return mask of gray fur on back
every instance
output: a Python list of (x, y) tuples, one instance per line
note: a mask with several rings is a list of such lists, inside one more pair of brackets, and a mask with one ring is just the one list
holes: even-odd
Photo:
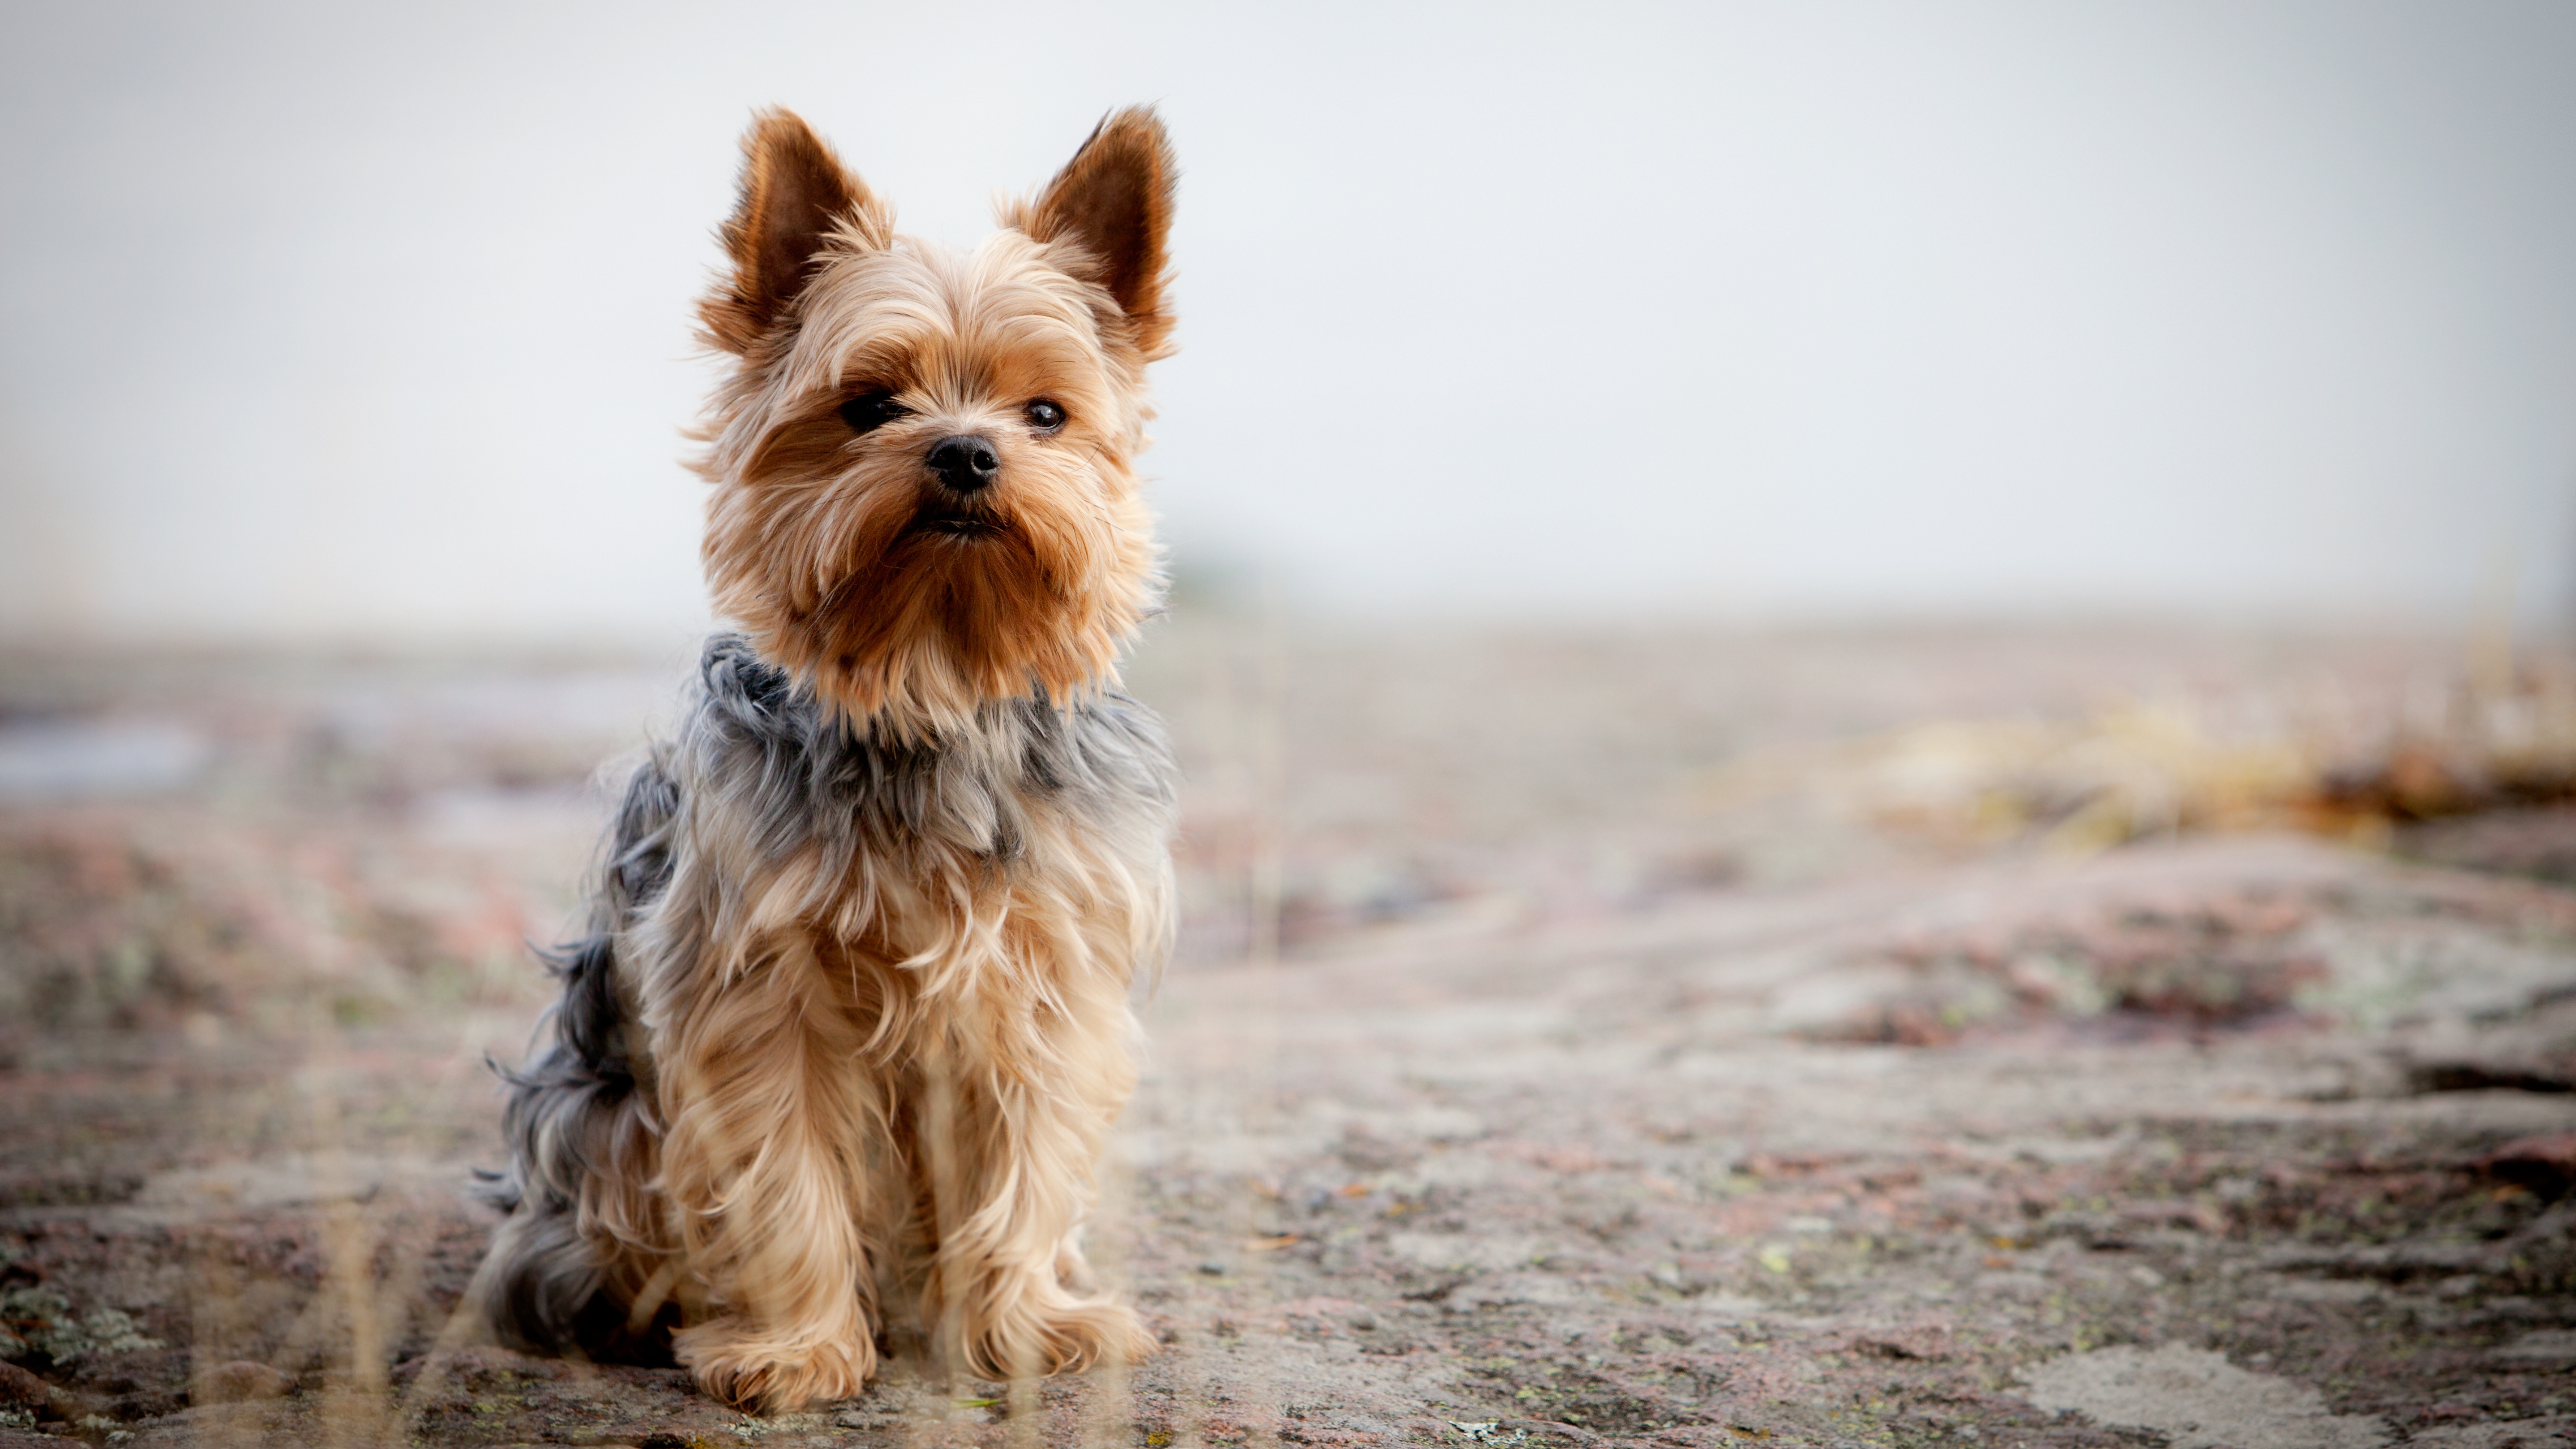
[[(964, 854), (1006, 874), (1025, 853), (1031, 809), (1043, 806), (1072, 817), (1137, 870), (1160, 872), (1174, 822), (1177, 773), (1159, 721), (1131, 698), (1108, 692), (1060, 709), (1036, 698), (986, 704), (963, 735), (928, 742), (881, 739), (830, 713), (736, 634), (710, 638), (682, 726), (633, 773), (614, 821), (583, 938), (545, 955), (564, 993), (539, 1029), (532, 1057), (517, 1071), (504, 1070), (509, 1168), (487, 1179), (484, 1195), (509, 1213), (476, 1287), (502, 1341), (554, 1353), (576, 1348), (597, 1357), (652, 1355), (656, 1345), (631, 1335), (622, 1304), (606, 1301), (602, 1271), (573, 1224), (583, 1179), (604, 1170), (614, 1118), (652, 1079), (635, 1005), (632, 928), (682, 873), (713, 889), (713, 919), (663, 950), (700, 951), (734, 924), (743, 883), (690, 858), (692, 820), (717, 815), (769, 865), (812, 851), (822, 857), (821, 879), (848, 880), (859, 857), (911, 862), (929, 851)], [(664, 960), (656, 969), (687, 969), (693, 962)]]

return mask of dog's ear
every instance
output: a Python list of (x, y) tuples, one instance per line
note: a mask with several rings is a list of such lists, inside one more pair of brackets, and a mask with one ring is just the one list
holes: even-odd
[(1037, 200), (1011, 209), (1003, 219), (1041, 242), (1070, 241), (1081, 246), (1087, 278), (1104, 286), (1126, 316), (1130, 342), (1149, 359), (1162, 355), (1172, 323), (1165, 309), (1166, 240), (1178, 171), (1162, 123), (1150, 108), (1134, 107), (1109, 114)]
[(875, 248), (888, 244), (891, 218), (864, 185), (796, 115), (780, 108), (759, 112), (743, 143), (744, 162), (736, 211), (719, 231), (734, 270), (699, 307), (709, 341), (740, 356), (759, 344), (810, 280), (815, 261), (838, 233)]

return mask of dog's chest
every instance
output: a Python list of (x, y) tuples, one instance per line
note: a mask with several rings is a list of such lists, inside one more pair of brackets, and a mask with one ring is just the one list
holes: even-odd
[(684, 802), (685, 828), (700, 856), (732, 878), (718, 889), (757, 889), (758, 880), (802, 879), (813, 893), (800, 912), (849, 934), (897, 925), (906, 902), (988, 903), (1062, 891), (1089, 895), (1102, 879), (1161, 880), (1175, 811), (1175, 770), (1158, 720), (1130, 699), (1108, 693), (1060, 710), (1034, 699), (989, 704), (964, 728), (931, 742), (888, 740), (854, 731), (822, 709), (737, 638), (711, 643), (691, 714), (662, 760)]

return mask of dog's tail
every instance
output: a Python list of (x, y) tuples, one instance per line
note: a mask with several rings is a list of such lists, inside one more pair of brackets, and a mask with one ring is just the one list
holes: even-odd
[(678, 789), (657, 759), (636, 769), (614, 823), (585, 938), (542, 955), (562, 984), (562, 999), (540, 1024), (532, 1057), (516, 1070), (495, 1066), (507, 1086), (503, 1133), (512, 1155), (506, 1171), (479, 1175), (478, 1193), (507, 1214), (468, 1291), (467, 1310), (497, 1342), (526, 1350), (628, 1360), (666, 1356), (671, 1315), (647, 1304), (644, 1323), (632, 1322), (635, 1293), (660, 1274), (651, 1206), (638, 1191), (652, 1176), (660, 1131), (636, 1068), (642, 1051), (630, 995), (619, 978), (617, 940), (636, 914), (668, 884)]

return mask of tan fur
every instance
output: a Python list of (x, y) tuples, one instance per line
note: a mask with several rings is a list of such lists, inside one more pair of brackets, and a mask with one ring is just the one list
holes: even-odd
[[(795, 872), (748, 882), (730, 924), (678, 907), (715, 896), (715, 880), (677, 879), (651, 926), (733, 943), (714, 970), (646, 981), (646, 1017), (664, 1113), (660, 1187), (677, 1227), (659, 1251), (680, 1257), (703, 1304), (677, 1339), (678, 1354), (712, 1394), (771, 1407), (856, 1394), (873, 1366), (872, 1334), (890, 1312), (976, 1374), (1003, 1379), (1143, 1356), (1153, 1347), (1126, 1310), (1066, 1279), (1081, 1270), (1074, 1234), (1092, 1198), (1093, 1163), (1133, 1084), (1128, 983), (1133, 963), (1153, 957), (1169, 927), (1168, 879), (1095, 849), (1071, 821), (1050, 819), (1030, 846), (1033, 868), (1007, 883), (980, 860), (859, 858), (857, 879), (819, 880)], [(702, 824), (710, 876), (722, 872), (722, 821)], [(646, 947), (647, 961), (691, 959)]]
[[(1122, 837), (1039, 791), (1006, 858), (939, 839), (875, 834), (855, 853), (775, 855), (766, 816), (681, 775), (668, 885), (619, 930), (617, 978), (644, 1039), (632, 1045), (637, 1091), (593, 1125), (577, 1226), (635, 1329), (677, 1304), (676, 1354), (708, 1392), (744, 1405), (782, 1409), (857, 1394), (875, 1368), (879, 1332), (909, 1328), (974, 1373), (1005, 1379), (1138, 1357), (1154, 1347), (1129, 1310), (1089, 1285), (1077, 1241), (1106, 1134), (1134, 1085), (1129, 981), (1163, 951), (1172, 925), (1165, 841)], [(1156, 552), (1131, 463), (1146, 441), (1145, 363), (1169, 350), (1163, 248), (1173, 171), (1159, 121), (1131, 110), (1111, 117), (1044, 194), (1005, 209), (1005, 228), (962, 256), (893, 234), (891, 213), (791, 114), (764, 113), (748, 136), (740, 206), (722, 234), (733, 268), (701, 308), (709, 343), (738, 359), (705, 420), (702, 472), (714, 486), (704, 556), (715, 604), (858, 736), (935, 750), (971, 736), (996, 702), (1040, 697), (1061, 710), (1115, 685), (1118, 654), (1157, 595)], [(939, 498), (924, 450), (959, 433), (991, 439), (1002, 469), (974, 505), (990, 529), (964, 538), (921, 526)], [(911, 414), (861, 434), (838, 411), (869, 391), (891, 391)], [(1026, 409), (1041, 398), (1065, 409), (1061, 432), (1034, 429)]]

